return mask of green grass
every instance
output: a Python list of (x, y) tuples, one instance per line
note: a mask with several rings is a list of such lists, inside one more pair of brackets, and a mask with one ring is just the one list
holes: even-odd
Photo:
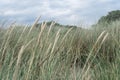
[(119, 22), (115, 22), (111, 24), (107, 27), (103, 25), (96, 25), (96, 27), (87, 29), (83, 29), (78, 27), (76, 28), (59, 27), (52, 25), (47, 27), (45, 23), (44, 24), (36, 28), (35, 25), (38, 22), (36, 21), (34, 25), (30, 27), (24, 26), (18, 27), (20, 26), (11, 25), (11, 27), (4, 29), (1, 28), (0, 33), (0, 80), (119, 80), (120, 78), (120, 31), (120, 24)]

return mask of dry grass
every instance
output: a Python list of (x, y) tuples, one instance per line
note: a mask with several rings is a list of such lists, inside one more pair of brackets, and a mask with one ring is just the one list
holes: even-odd
[[(112, 80), (119, 79), (120, 79), (119, 75), (120, 69), (119, 70), (120, 63), (119, 65), (120, 58), (119, 60), (120, 46), (119, 44), (120, 42), (118, 22), (115, 28), (113, 23), (114, 31), (112, 27), (108, 28), (97, 28), (88, 29), (74, 28), (58, 27), (54, 26), (53, 22), (50, 26), (46, 26), (46, 23), (43, 23), (39, 29), (35, 27), (38, 22), (40, 18), (40, 16), (31, 27), (19, 27), (12, 25), (8, 29), (4, 31), (4, 35), (2, 35), (0, 43), (1, 43), (0, 50), (0, 79), (5, 80), (58, 80), (103, 80), (103, 79), (107, 80), (114, 79)], [(110, 61), (110, 59), (113, 59), (113, 61)], [(114, 56), (114, 54), (116, 55), (118, 56)]]

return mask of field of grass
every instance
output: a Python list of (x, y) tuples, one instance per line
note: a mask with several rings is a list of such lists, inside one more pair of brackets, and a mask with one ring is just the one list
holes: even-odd
[(0, 80), (120, 80), (120, 23), (118, 22), (111, 23), (110, 25), (97, 25), (88, 29), (84, 29), (79, 27), (73, 28), (64, 27), (60, 27), (54, 26), (53, 22), (50, 26), (46, 26), (46, 23), (44, 23), (40, 26), (36, 28), (37, 21), (31, 27), (25, 26), (20, 26), (10, 25), (10, 27), (6, 29), (1, 28), (0, 31)]

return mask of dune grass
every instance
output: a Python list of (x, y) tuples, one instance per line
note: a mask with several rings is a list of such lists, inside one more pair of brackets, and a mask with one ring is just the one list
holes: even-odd
[(14, 25), (16, 24), (11, 24), (9, 28), (0, 30), (0, 80), (119, 80), (120, 78), (120, 68), (119, 70), (120, 64), (120, 31), (120, 26), (119, 22), (115, 22), (111, 24), (107, 27), (103, 25), (96, 25), (96, 27), (88, 29), (83, 29), (78, 27), (76, 28), (59, 27), (55, 26), (53, 22), (50, 26), (46, 26), (46, 23), (44, 23), (40, 26), (36, 28), (35, 25), (38, 23), (39, 17), (31, 27), (25, 26), (23, 26), (19, 27)]

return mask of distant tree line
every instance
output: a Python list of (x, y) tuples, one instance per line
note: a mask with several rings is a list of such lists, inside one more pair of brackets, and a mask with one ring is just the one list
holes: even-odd
[[(63, 27), (71, 28), (72, 27), (76, 28), (78, 26), (72, 25), (63, 25), (54, 21), (48, 21), (47, 23), (46, 21), (46, 25), (49, 27), (53, 22), (55, 22), (54, 26)], [(38, 27), (39, 27), (43, 24), (41, 23), (39, 23), (35, 26)], [(44, 22), (43, 21), (43, 23), (44, 23)]]
[(120, 10), (113, 10), (115, 11), (107, 12), (109, 13), (105, 16), (103, 16), (98, 20), (98, 24), (103, 23), (110, 23), (115, 21), (120, 20)]

